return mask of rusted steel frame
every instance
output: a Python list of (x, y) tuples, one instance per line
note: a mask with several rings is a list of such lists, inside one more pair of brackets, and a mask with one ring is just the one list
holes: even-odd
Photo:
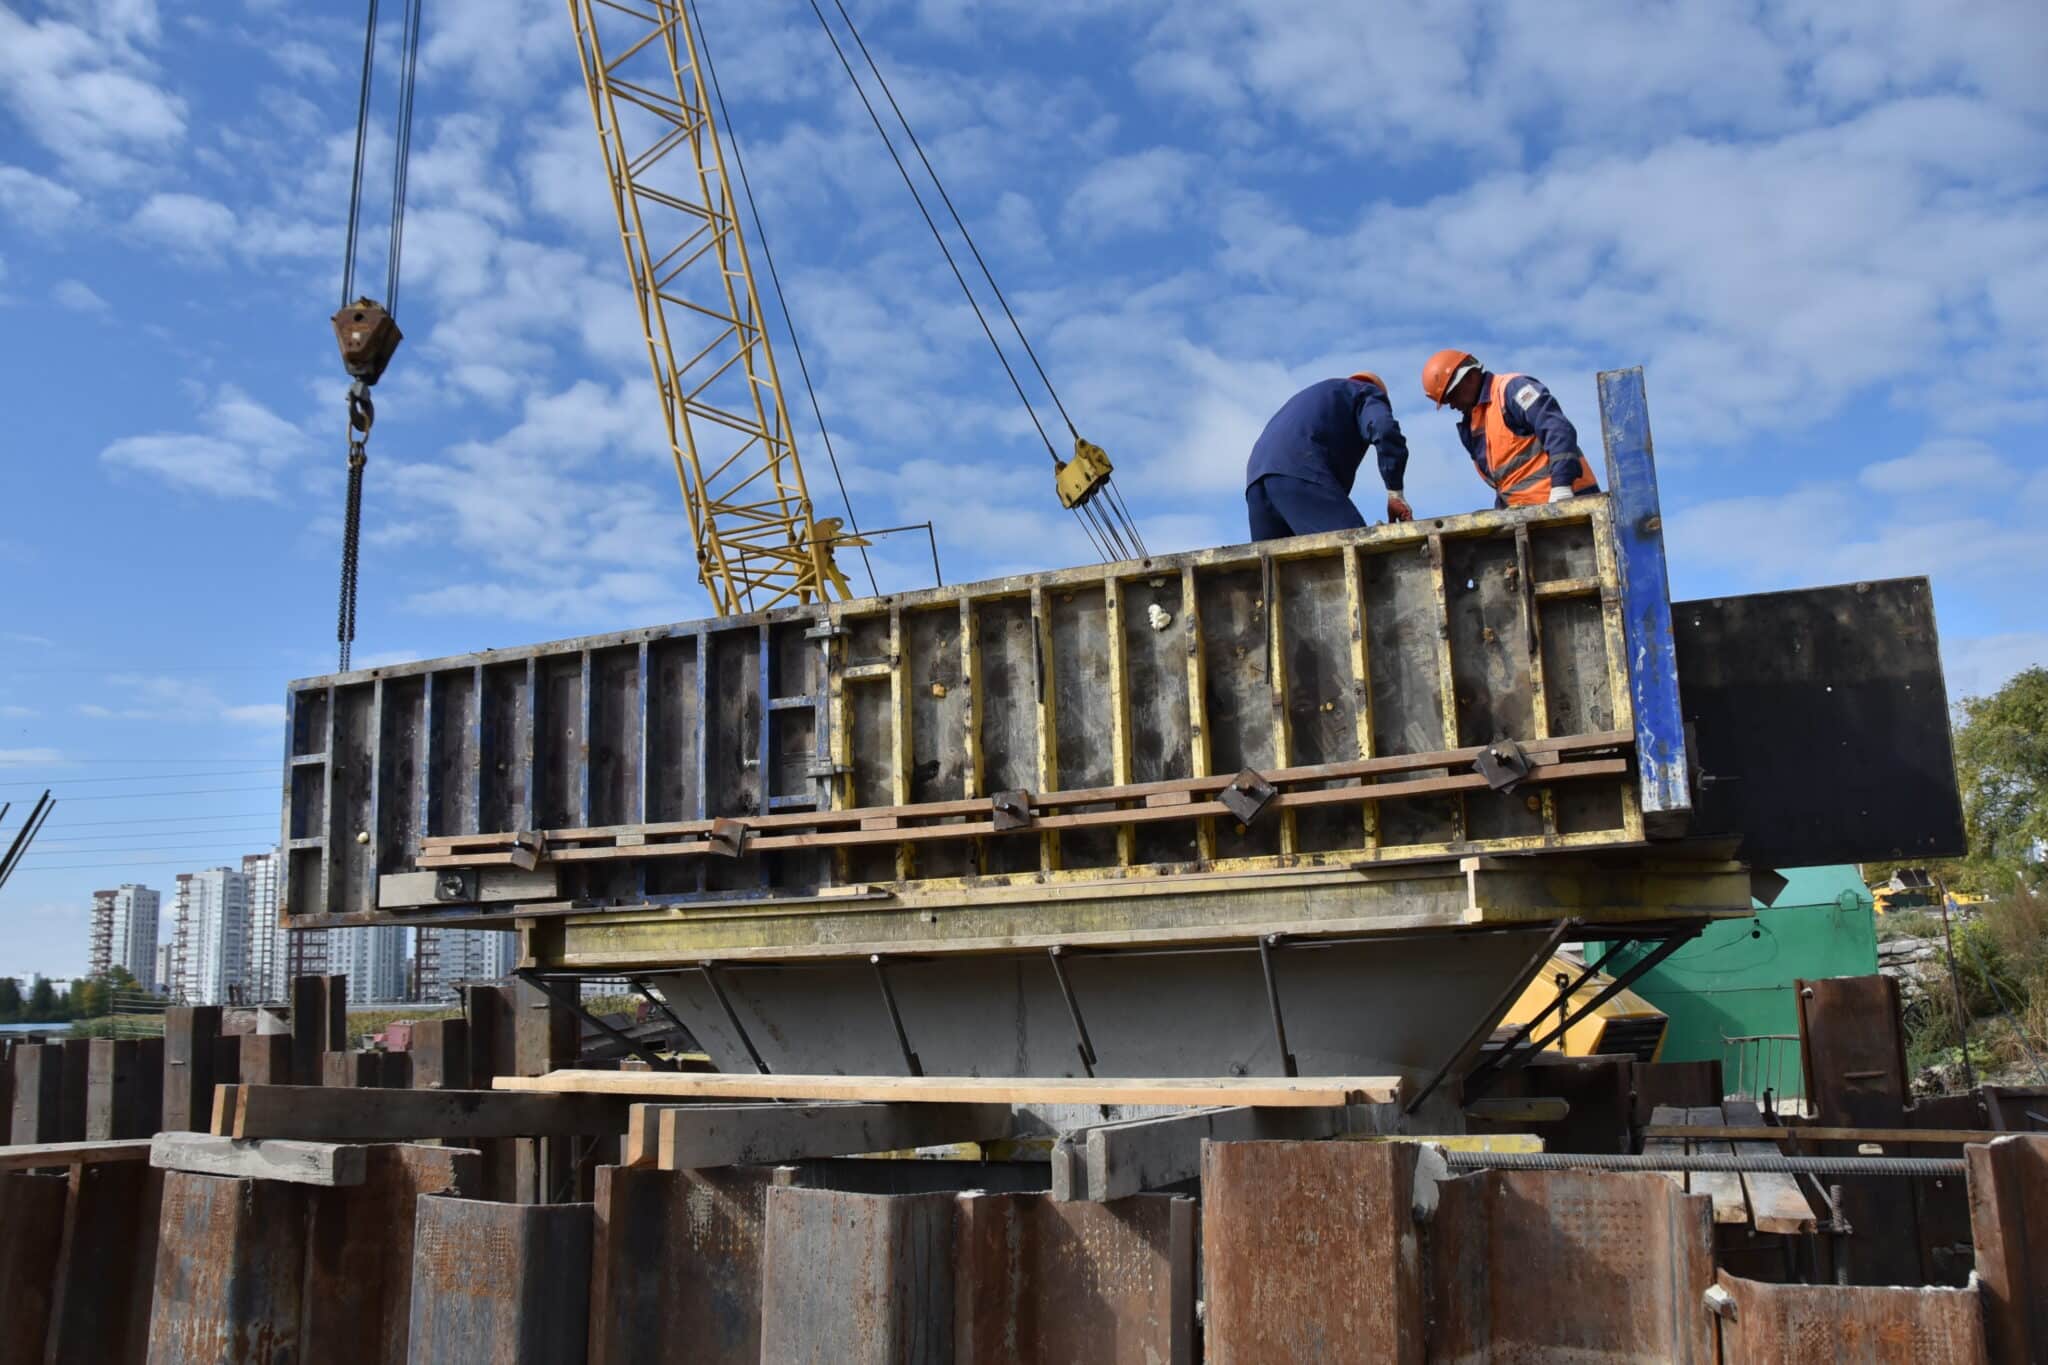
[(1565, 1017), (1548, 1033), (1532, 1044), (1513, 1053), (1504, 1047), (1480, 1065), (1468, 1079), (1468, 1086), (1484, 1082), (1497, 1072), (1517, 1069), (1526, 1065), (1553, 1041), (1600, 1006), (1660, 964), (1680, 947), (1689, 942), (1701, 931), (1698, 925), (1688, 929), (1674, 931), (1663, 938), (1658, 947), (1620, 974), (1588, 1002)]
[[(1470, 765), (1487, 746), (1466, 746), (1407, 755), (1393, 755), (1277, 769), (1259, 774), (1274, 785), (1384, 776), (1398, 773)], [(852, 825), (880, 817), (935, 818), (988, 813), (988, 798), (910, 804), (906, 777), (901, 801), (888, 806), (753, 816), (745, 821), (752, 830)], [(1157, 795), (1218, 793), (1231, 784), (1236, 774), (1213, 775), (1069, 790), (1053, 789), (1042, 775), (1043, 789), (1029, 793), (1034, 810), (1141, 799)], [(1561, 764), (1566, 754), (1629, 749), (1634, 741), (1628, 731), (1612, 730), (1579, 735), (1532, 740), (1521, 745), (1532, 763), (1531, 781), (1538, 780), (1543, 767)], [(562, 845), (629, 834), (657, 837), (710, 833), (714, 821), (708, 818), (636, 825), (538, 830), (557, 855)], [(533, 839), (535, 831), (520, 834), (433, 836), (422, 839), (422, 850), (457, 849), (517, 838)]]
[(886, 1011), (903, 1058), (907, 1073), (912, 1076), (922, 1076), (924, 1072), (916, 1052), (911, 1047), (896, 999), (888, 979), (884, 958), (879, 954), (869, 954), (869, 960), (882, 996)]
[(739, 1018), (718, 976), (715, 963), (705, 962), (698, 964), (708, 985), (726, 1018), (728, 1025), (735, 1033), (759, 1073), (763, 1075), (770, 1074), (770, 1069), (754, 1044)]
[[(969, 823), (763, 836), (747, 840), (748, 851), (892, 845), (986, 837), (998, 832), (992, 819)], [(1281, 810), (1369, 803), (1415, 796), (1456, 794), (1489, 789), (1487, 778), (1475, 774), (1278, 793), (1266, 804)], [(1222, 801), (1206, 801), (1173, 806), (1135, 808), (1050, 816), (1033, 820), (1033, 827), (1047, 830), (1104, 828), (1163, 823), (1233, 815)], [(719, 852), (712, 840), (550, 850), (548, 861), (560, 863), (709, 855)], [(1525, 784), (1617, 776), (1628, 772), (1627, 760), (1611, 759), (1534, 766)], [(493, 855), (457, 854), (419, 857), (418, 866), (429, 869), (487, 865), (480, 860)]]
[(1282, 937), (1276, 933), (1259, 936), (1258, 950), (1268, 1007), (1284, 1074), (1291, 1077), (1299, 1074), (1294, 1056), (1288, 1046), (1283, 1013), (1273, 959), (1273, 951), (1280, 943)]
[(657, 1070), (674, 1070), (674, 1063), (640, 1041), (587, 1010), (581, 1002), (580, 994), (576, 990), (564, 988), (536, 971), (521, 970), (514, 973), (518, 979), (528, 982), (547, 996), (622, 1045)]
[(1556, 948), (1577, 925), (1577, 920), (1561, 920), (1532, 954), (1525, 965), (1475, 1023), (1467, 1035), (1404, 1107), (1403, 1113), (1413, 1114), (1442, 1083), (1451, 1072), (1461, 1065), (1480, 1047), (1502, 1017), (1555, 952)]
[(1047, 947), (1048, 959), (1077, 1036), (1077, 1050), (1086, 1075), (1092, 1079), (1095, 1075), (1096, 1055), (1074, 992), (1065, 972), (1062, 960), (1064, 950), (1059, 944)]

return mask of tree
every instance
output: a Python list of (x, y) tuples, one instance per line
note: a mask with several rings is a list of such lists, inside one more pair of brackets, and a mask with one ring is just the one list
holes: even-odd
[(54, 988), (48, 979), (39, 975), (34, 978), (26, 1007), (27, 1020), (33, 1022), (52, 1022), (57, 1020), (58, 1003)]
[(23, 1016), (23, 997), (17, 980), (12, 977), (0, 977), (0, 1023), (21, 1021)]
[(2017, 883), (2031, 883), (2038, 874), (2041, 849), (2048, 841), (2048, 668), (2036, 667), (2021, 671), (1990, 697), (1965, 698), (1956, 708), (1955, 753), (1969, 845), (1966, 867), (1983, 890), (2009, 890)]

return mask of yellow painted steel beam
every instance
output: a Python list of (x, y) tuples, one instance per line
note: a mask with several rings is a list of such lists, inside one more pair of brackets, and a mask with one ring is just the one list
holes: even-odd
[(838, 597), (829, 541), (818, 533), (702, 69), (699, 40), (680, 0), (641, 0), (630, 6), (599, 0), (568, 0), (584, 76), (674, 464), (697, 550), (700, 577), (721, 616)]

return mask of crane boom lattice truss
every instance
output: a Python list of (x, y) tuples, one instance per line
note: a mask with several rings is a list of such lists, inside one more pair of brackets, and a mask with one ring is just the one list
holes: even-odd
[(831, 560), (831, 535), (815, 522), (713, 115), (698, 43), (683, 0), (567, 0), (677, 473), (696, 540), (700, 577), (721, 615), (824, 600), (829, 586), (847, 596)]

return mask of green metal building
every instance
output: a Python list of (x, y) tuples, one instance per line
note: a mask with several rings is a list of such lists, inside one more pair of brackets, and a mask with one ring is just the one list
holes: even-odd
[[(1751, 919), (1718, 921), (1631, 987), (1670, 1017), (1661, 1061), (1722, 1060), (1726, 1089), (1756, 1094), (1767, 1087), (1786, 1097), (1805, 1095), (1797, 1041), (1798, 1025), (1794, 983), (1797, 979), (1871, 974), (1878, 970), (1873, 900), (1855, 865), (1781, 870), (1788, 883), (1769, 907), (1757, 902)], [(1643, 950), (1623, 944), (1602, 957), (1624, 958)]]

